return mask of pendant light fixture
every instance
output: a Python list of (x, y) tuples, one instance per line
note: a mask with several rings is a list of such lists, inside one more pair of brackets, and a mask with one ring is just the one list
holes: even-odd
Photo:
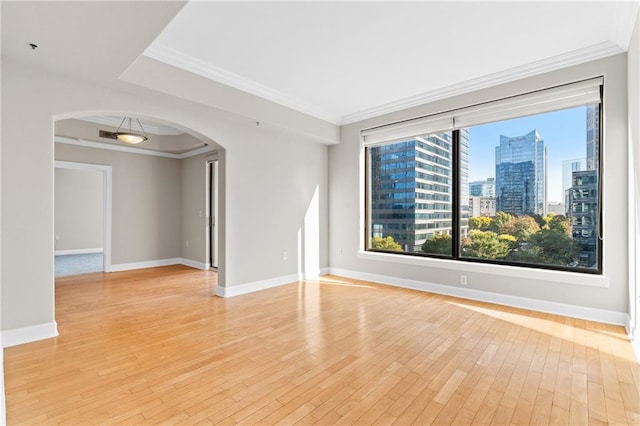
[[(138, 144), (147, 140), (148, 138), (144, 129), (139, 119), (136, 119), (137, 122), (144, 135), (137, 133), (132, 131), (132, 117), (124, 117), (120, 125), (114, 134), (119, 141), (129, 144)], [(121, 129), (128, 119), (128, 131), (126, 131), (126, 125), (122, 132)]]

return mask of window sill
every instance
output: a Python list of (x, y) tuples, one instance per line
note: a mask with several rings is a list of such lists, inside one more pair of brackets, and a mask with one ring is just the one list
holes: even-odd
[(609, 288), (609, 279), (603, 275), (594, 275), (572, 272), (549, 270), (503, 265), (483, 264), (453, 260), (401, 255), (374, 252), (358, 251), (358, 258), (377, 261), (451, 270), (515, 277), (536, 280), (605, 288)]

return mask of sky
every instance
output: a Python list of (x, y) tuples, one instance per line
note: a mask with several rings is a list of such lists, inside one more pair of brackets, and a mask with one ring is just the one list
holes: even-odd
[(469, 182), (495, 177), (495, 147), (499, 145), (500, 135), (512, 137), (525, 135), (535, 129), (544, 141), (547, 151), (547, 201), (564, 202), (564, 196), (562, 192), (562, 161), (586, 158), (586, 106), (553, 112), (530, 116), (477, 126), (469, 128)]

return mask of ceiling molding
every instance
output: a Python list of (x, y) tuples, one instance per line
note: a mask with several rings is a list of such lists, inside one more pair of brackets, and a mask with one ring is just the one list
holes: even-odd
[(54, 141), (56, 143), (100, 149), (137, 154), (174, 159), (178, 159), (180, 160), (216, 150), (213, 146), (206, 146), (187, 152), (179, 154), (169, 153), (155, 150), (151, 150), (127, 146), (110, 144), (98, 142), (77, 138), (72, 138), (60, 136), (55, 136)]
[[(140, 119), (146, 132), (151, 134), (163, 136), (174, 136), (182, 134), (184, 132), (178, 129), (160, 124), (147, 122), (143, 119)], [(75, 119), (110, 126), (117, 128), (121, 125), (123, 117), (103, 116), (83, 116)]]
[(624, 8), (620, 1), (616, 2), (616, 7), (613, 19), (611, 34), (611, 39), (616, 43), (624, 50), (628, 50), (631, 39), (640, 8), (640, 1), (636, 1), (631, 4), (631, 12), (628, 6)]
[(209, 63), (162, 44), (154, 43), (146, 49), (142, 55), (179, 68), (245, 92), (265, 99), (334, 124), (340, 124), (340, 117), (329, 112), (293, 97)]
[(475, 91), (552, 71), (625, 52), (617, 43), (608, 41), (549, 58), (488, 75), (421, 94), (344, 116), (340, 124), (345, 125), (386, 114)]

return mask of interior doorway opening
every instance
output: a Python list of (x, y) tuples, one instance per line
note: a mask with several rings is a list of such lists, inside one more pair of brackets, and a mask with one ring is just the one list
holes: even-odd
[(111, 234), (112, 170), (111, 166), (65, 161), (55, 161), (55, 213), (55, 276), (63, 276), (91, 272), (111, 272)]
[(207, 183), (206, 187), (207, 209), (208, 224), (207, 225), (207, 242), (208, 262), (211, 269), (218, 270), (218, 246), (219, 242), (217, 221), (218, 217), (219, 195), (218, 187), (219, 183), (219, 165), (217, 155), (208, 159), (206, 164), (207, 170)]

